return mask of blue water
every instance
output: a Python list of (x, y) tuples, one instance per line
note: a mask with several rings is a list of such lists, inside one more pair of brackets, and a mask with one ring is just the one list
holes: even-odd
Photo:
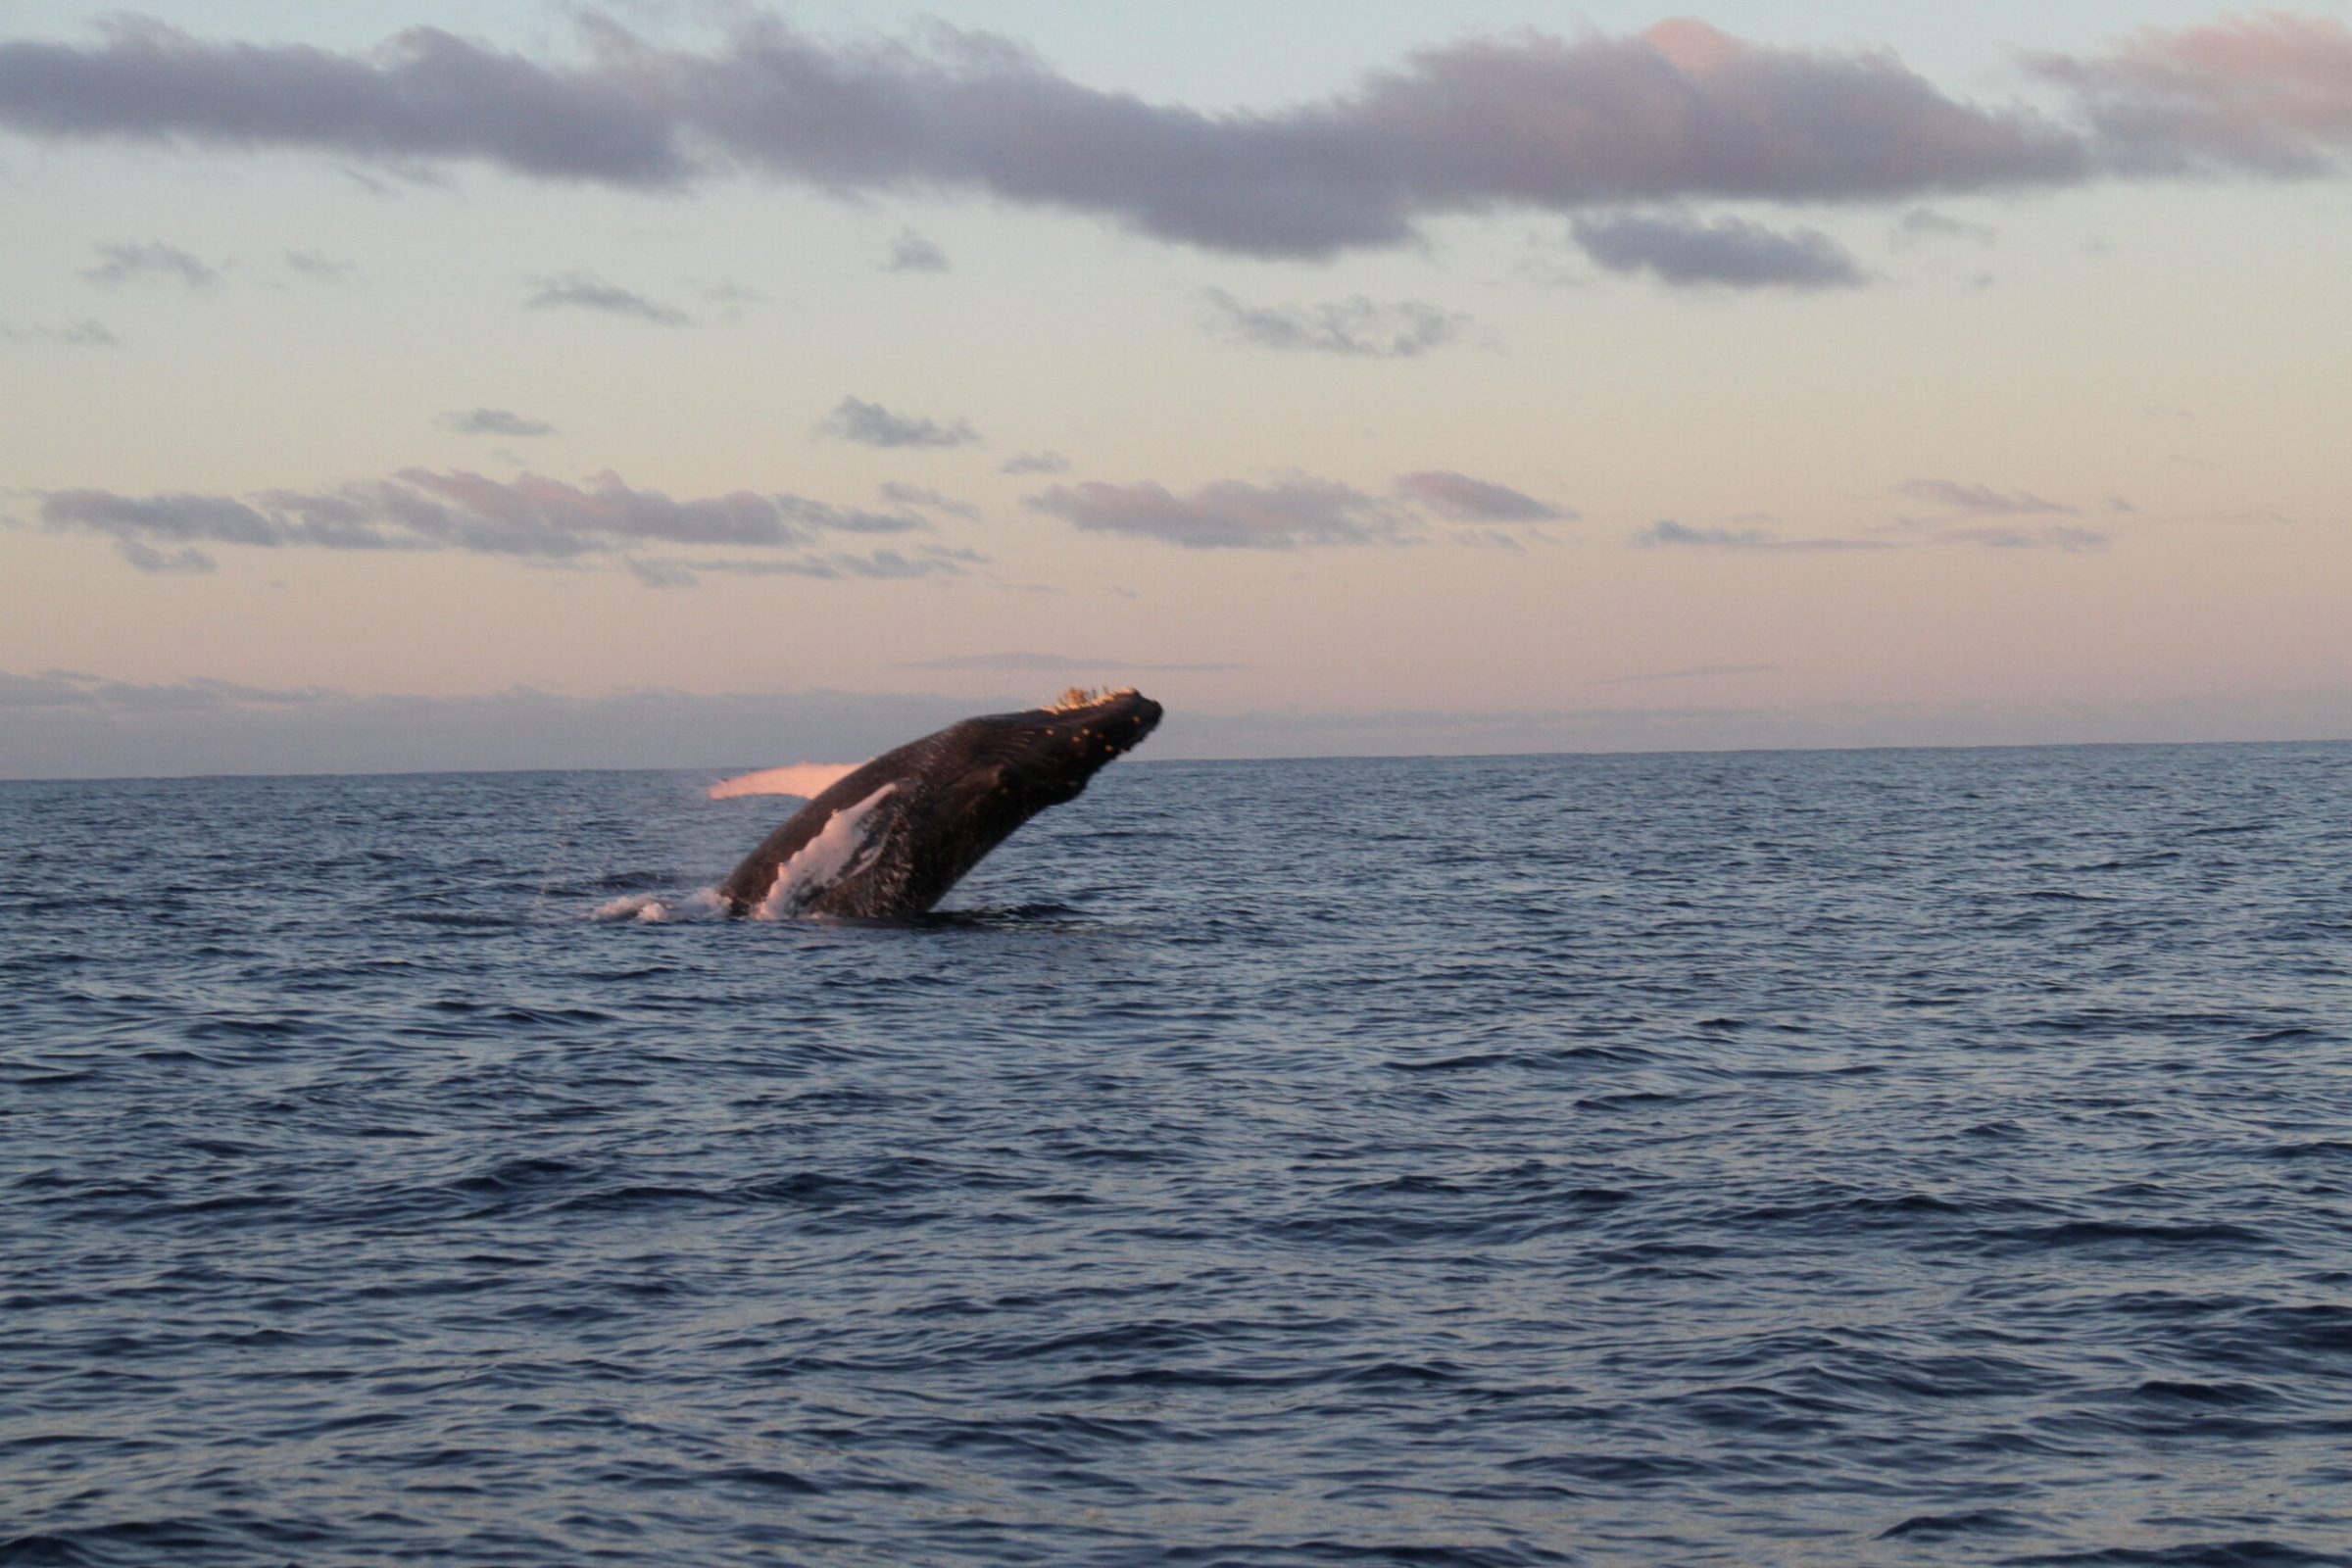
[(706, 801), (704, 773), (584, 773), (0, 784), (0, 1564), (2288, 1563), (2352, 1562), (2352, 746), (1120, 764), (1009, 842), (951, 898), (956, 916), (899, 927), (594, 919), (598, 906), (710, 884), (790, 809), (778, 800)]

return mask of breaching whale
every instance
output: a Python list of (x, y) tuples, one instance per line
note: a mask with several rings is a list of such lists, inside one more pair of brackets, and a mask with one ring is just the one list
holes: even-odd
[(1052, 707), (970, 718), (877, 757), (835, 782), (770, 835), (722, 883), (718, 892), (734, 915), (906, 917), (928, 909), (995, 847), (1037, 812), (1078, 797), (1096, 772), (1147, 737), (1162, 717), (1162, 707), (1131, 689), (1100, 694), (1073, 689)]

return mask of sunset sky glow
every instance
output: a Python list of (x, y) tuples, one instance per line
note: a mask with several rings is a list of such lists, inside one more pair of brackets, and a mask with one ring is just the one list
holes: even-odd
[(108, 5), (18, 0), (0, 16), (0, 776), (610, 765), (738, 767), (851, 760), (965, 710), (1045, 701), (1069, 683), (1138, 685), (1168, 707), (1156, 757), (2352, 737), (2352, 5), (1733, 3), (1698, 11), (1355, 0), (1141, 7), (978, 0), (939, 16), (903, 4), (180, 4), (144, 19)]

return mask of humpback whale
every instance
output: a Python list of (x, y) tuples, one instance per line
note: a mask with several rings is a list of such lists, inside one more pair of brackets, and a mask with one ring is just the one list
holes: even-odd
[(904, 917), (925, 912), (993, 849), (1037, 812), (1078, 797), (1096, 772), (1147, 737), (1162, 717), (1162, 707), (1131, 689), (1100, 694), (1073, 689), (1051, 707), (970, 718), (879, 756), (833, 783), (770, 835), (721, 884), (718, 893), (735, 915)]

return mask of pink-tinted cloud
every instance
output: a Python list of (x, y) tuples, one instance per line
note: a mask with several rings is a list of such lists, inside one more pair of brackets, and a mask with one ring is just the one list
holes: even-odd
[(2307, 175), (2341, 171), (2352, 154), (2352, 29), (2339, 20), (2271, 10), (2176, 31), (2144, 29), (2103, 56), (2078, 57), (2040, 53), (2028, 56), (2031, 70), (2076, 94), (2106, 162), (2128, 173), (2234, 171), (2276, 175)]

